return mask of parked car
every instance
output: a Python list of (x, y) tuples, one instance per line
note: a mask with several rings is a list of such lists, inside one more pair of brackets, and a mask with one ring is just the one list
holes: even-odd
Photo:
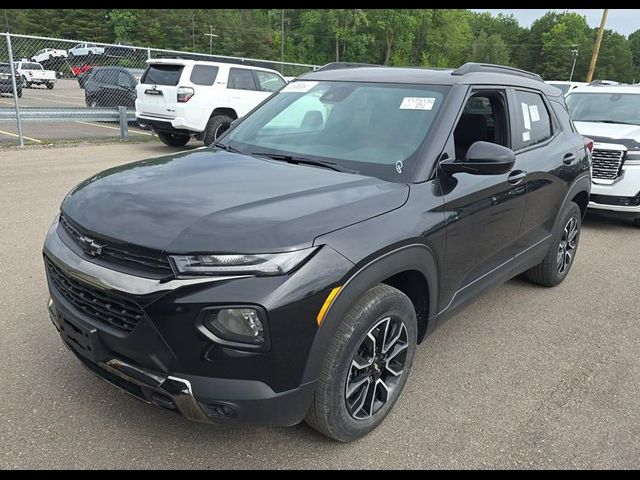
[(35, 62), (23, 61), (14, 62), (15, 71), (19, 74), (21, 80), (22, 88), (30, 88), (34, 85), (44, 85), (49, 89), (53, 89), (56, 82), (57, 81), (56, 72), (52, 70), (45, 70), (41, 64)]
[[(13, 83), (11, 79), (11, 68), (10, 64), (6, 63), (0, 63), (0, 93), (6, 93), (13, 94)], [(19, 98), (22, 97), (22, 84), (20, 78), (17, 73), (15, 76), (16, 89), (17, 89), (16, 93)]]
[(51, 60), (58, 59), (67, 58), (67, 51), (65, 50), (49, 48), (45, 48), (38, 51), (35, 55), (31, 57), (31, 60), (38, 63)]
[(77, 78), (80, 88), (83, 89), (84, 87), (84, 83), (87, 77), (90, 73), (97, 65), (90, 65), (86, 63), (80, 66), (75, 66), (71, 67), (73, 75)]
[(585, 82), (563, 81), (547, 81), (547, 83), (560, 89), (566, 95), (576, 88), (588, 84)]
[(104, 54), (105, 48), (92, 44), (86, 43), (82, 43), (76, 45), (67, 51), (70, 57), (89, 56), (100, 55)]
[(592, 171), (593, 183), (591, 199), (588, 207), (616, 215), (622, 215), (634, 218), (636, 226), (640, 227), (640, 87), (632, 85), (591, 85), (574, 89), (566, 99), (576, 129), (582, 134), (594, 140)]
[(136, 89), (135, 89), (137, 82), (134, 76), (125, 68), (121, 67), (110, 66), (108, 67), (94, 67), (88, 75), (83, 78), (86, 105), (93, 108), (100, 107), (115, 107), (122, 106), (133, 109), (135, 107)]
[[(533, 74), (504, 67), (469, 64), (455, 70), (400, 68), (343, 68), (303, 74), (232, 126), (212, 148), (151, 159), (107, 170), (84, 181), (66, 196), (44, 242), (44, 259), (50, 294), (49, 313), (65, 344), (90, 371), (143, 400), (203, 422), (232, 421), (293, 425), (303, 420), (329, 437), (348, 442), (369, 433), (385, 418), (404, 389), (418, 343), (477, 296), (521, 273), (536, 284), (553, 287), (565, 279), (575, 258), (591, 186), (588, 149), (582, 136), (573, 130), (562, 94)], [(147, 71), (173, 96), (186, 65)], [(491, 109), (484, 114), (467, 113), (466, 104), (485, 97)], [(188, 79), (209, 83), (212, 71), (189, 72)], [(309, 106), (300, 123), (286, 121), (291, 112), (299, 119), (299, 101)], [(320, 121), (317, 103), (325, 104), (330, 114)], [(430, 392), (424, 392), (426, 414)]]
[(184, 146), (192, 136), (210, 146), (230, 125), (232, 121), (245, 115), (274, 92), (287, 83), (278, 72), (263, 68), (232, 64), (181, 59), (148, 59), (148, 65), (137, 88), (136, 116), (140, 124), (145, 124), (153, 128), (164, 143), (170, 146)]

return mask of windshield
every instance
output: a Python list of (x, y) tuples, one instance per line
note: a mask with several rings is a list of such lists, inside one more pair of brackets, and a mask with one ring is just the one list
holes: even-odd
[(416, 152), (425, 139), (450, 87), (391, 84), (317, 81), (296, 81), (287, 85), (227, 134), (222, 140), (241, 152), (248, 154), (262, 153), (334, 162), (347, 169), (393, 181), (405, 181), (416, 166)]
[(572, 93), (566, 97), (566, 102), (573, 121), (617, 123), (640, 125), (640, 88), (637, 94), (631, 93), (626, 94), (616, 93)]

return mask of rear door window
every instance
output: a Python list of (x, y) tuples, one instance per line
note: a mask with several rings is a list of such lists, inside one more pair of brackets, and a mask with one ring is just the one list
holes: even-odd
[(245, 69), (231, 68), (230, 70), (229, 79), (227, 87), (230, 89), (247, 90), (257, 90), (257, 89), (253, 73), (251, 70)]
[(190, 81), (196, 85), (211, 86), (214, 84), (218, 71), (218, 67), (209, 65), (195, 65), (192, 70), (190, 77)]
[(146, 84), (173, 86), (177, 86), (179, 82), (183, 69), (183, 65), (155, 64), (150, 64), (145, 71), (140, 82)]
[(513, 143), (516, 148), (526, 148), (543, 142), (552, 136), (552, 132), (551, 119), (545, 103), (540, 94), (527, 91), (515, 90), (516, 104), (516, 113), (517, 117), (516, 136)]

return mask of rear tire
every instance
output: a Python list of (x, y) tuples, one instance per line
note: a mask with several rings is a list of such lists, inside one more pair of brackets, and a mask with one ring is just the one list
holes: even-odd
[(51, 89), (50, 90), (54, 88), (54, 84), (51, 82), (47, 82), (46, 85), (47, 89)]
[(573, 202), (571, 202), (562, 214), (561, 218), (556, 230), (553, 234), (552, 242), (548, 252), (543, 261), (538, 265), (524, 273), (525, 277), (532, 282), (543, 286), (552, 287), (559, 284), (565, 279), (573, 264), (578, 247), (581, 229), (582, 213), (578, 205)]
[(25, 88), (31, 88), (31, 83), (27, 80), (25, 76), (23, 76), (21, 77), (22, 83), (22, 87)]
[(231, 117), (224, 115), (213, 115), (209, 120), (205, 129), (203, 141), (208, 146), (212, 145), (220, 135), (226, 131), (230, 126), (233, 121)]
[(165, 145), (173, 147), (181, 147), (187, 144), (190, 138), (188, 135), (184, 135), (176, 134), (165, 132), (158, 132), (157, 134), (159, 138)]
[(636, 218), (634, 221), (634, 223), (636, 227), (640, 228), (640, 218)]
[(369, 433), (381, 423), (397, 401), (407, 380), (415, 352), (417, 337), (417, 323), (415, 310), (409, 298), (400, 291), (387, 285), (379, 284), (369, 290), (356, 301), (338, 329), (330, 345), (320, 373), (316, 390), (305, 420), (312, 428), (337, 441), (348, 442), (359, 438)]

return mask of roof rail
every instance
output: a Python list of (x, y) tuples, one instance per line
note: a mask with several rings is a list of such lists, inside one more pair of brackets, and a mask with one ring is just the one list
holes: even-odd
[(456, 75), (461, 76), (469, 73), (484, 72), (488, 72), (503, 73), (526, 77), (541, 81), (543, 81), (541, 76), (535, 73), (520, 69), (501, 65), (481, 63), (472, 62), (468, 62), (463, 65), (452, 72), (452, 75)]
[(323, 71), (341, 69), (355, 68), (370, 67), (384, 67), (383, 65), (375, 64), (364, 63), (344, 62), (331, 62), (315, 70), (316, 71)]

